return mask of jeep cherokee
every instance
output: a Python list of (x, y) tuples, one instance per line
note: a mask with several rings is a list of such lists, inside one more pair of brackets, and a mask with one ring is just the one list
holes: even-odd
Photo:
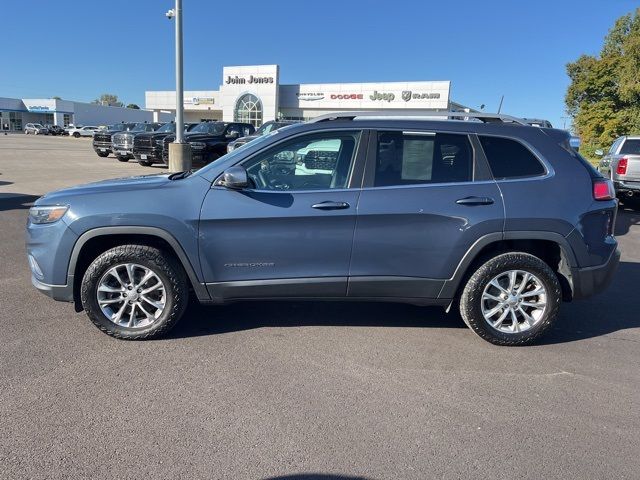
[(613, 230), (617, 207), (613, 185), (570, 147), (567, 131), (528, 126), (512, 117), (463, 113), (465, 120), (452, 120), (462, 115), (448, 112), (445, 120), (365, 113), (338, 114), (287, 127), (261, 137), (197, 171), (105, 181), (46, 194), (30, 210), (27, 231), (28, 258), (35, 287), (57, 300), (75, 302), (103, 332), (122, 339), (145, 339), (165, 334), (183, 316), (190, 294), (207, 305), (254, 299), (317, 299), (403, 302), (459, 309), (466, 324), (483, 339), (502, 346), (531, 344), (554, 324), (561, 302), (591, 296), (608, 286), (620, 258)]

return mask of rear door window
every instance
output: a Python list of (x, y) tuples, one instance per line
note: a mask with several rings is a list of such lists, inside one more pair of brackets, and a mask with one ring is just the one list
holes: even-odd
[(488, 136), (478, 136), (494, 177), (497, 180), (504, 179), (528, 177), (543, 175), (545, 172), (545, 168), (532, 152), (520, 142), (507, 138)]
[(374, 187), (385, 186), (459, 182), (471, 181), (473, 173), (473, 152), (467, 136), (459, 134), (416, 132), (378, 132), (377, 154)]

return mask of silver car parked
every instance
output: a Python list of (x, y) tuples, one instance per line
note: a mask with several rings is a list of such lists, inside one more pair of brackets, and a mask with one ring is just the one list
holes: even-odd
[(31, 134), (40, 135), (45, 134), (43, 135), (48, 135), (49, 132), (47, 128), (42, 125), (38, 123), (28, 123), (25, 125), (24, 132), (26, 134)]
[(606, 154), (601, 150), (597, 150), (595, 154), (603, 157), (599, 163), (598, 170), (613, 181), (617, 196), (621, 201), (640, 206), (640, 136), (622, 136), (615, 140), (608, 152)]

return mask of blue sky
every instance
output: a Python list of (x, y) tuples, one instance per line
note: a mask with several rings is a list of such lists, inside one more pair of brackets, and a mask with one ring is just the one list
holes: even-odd
[[(564, 65), (583, 53), (598, 54), (604, 37), (616, 18), (638, 7), (637, 1), (617, 0), (494, 0), (448, 0), (444, 1), (410, 0), (325, 0), (321, 1), (183, 0), (185, 25), (185, 89), (197, 90), (218, 89), (224, 65), (280, 64), (281, 83), (361, 82), (373, 81), (452, 80), (452, 99), (477, 109), (483, 103), (486, 111), (496, 111), (501, 95), (505, 95), (503, 112), (515, 115), (546, 118), (562, 128), (564, 112), (563, 98), (568, 82)], [(2, 1), (2, 31), (0, 96), (44, 98), (56, 95), (72, 100), (89, 101), (105, 92), (116, 93), (124, 102), (144, 105), (144, 91), (174, 89), (173, 26), (163, 15), (173, 5), (171, 0), (115, 0), (97, 1), (75, 0)]]

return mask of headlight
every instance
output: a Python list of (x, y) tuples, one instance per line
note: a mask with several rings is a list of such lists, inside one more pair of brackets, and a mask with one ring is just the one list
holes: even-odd
[(61, 206), (34, 206), (30, 208), (29, 213), (31, 222), (35, 224), (46, 224), (53, 223), (62, 218), (69, 208), (69, 205)]
[(160, 138), (162, 139), (156, 139), (155, 141), (155, 145), (158, 146), (163, 146), (164, 139)]
[(197, 149), (204, 149), (206, 146), (207, 145), (203, 142), (190, 142), (192, 148)]

